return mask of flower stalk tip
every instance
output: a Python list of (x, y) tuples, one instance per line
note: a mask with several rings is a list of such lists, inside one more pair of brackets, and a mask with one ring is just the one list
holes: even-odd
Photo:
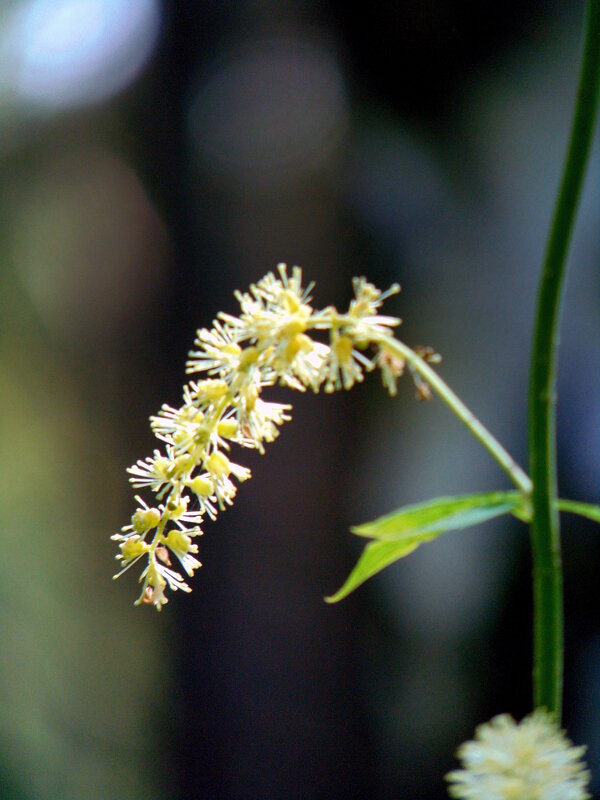
[(517, 724), (508, 714), (499, 715), (476, 729), (474, 739), (461, 745), (457, 754), (462, 763), (462, 769), (450, 772), (447, 776), (449, 796), (461, 800), (585, 800), (592, 797), (587, 790), (590, 776), (583, 761), (585, 747), (575, 746), (569, 741), (551, 716), (544, 711), (538, 710)]

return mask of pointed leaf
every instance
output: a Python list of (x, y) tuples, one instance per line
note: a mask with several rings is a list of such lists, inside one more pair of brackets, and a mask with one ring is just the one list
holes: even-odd
[(492, 518), (511, 512), (526, 513), (524, 497), (518, 492), (494, 492), (456, 497), (444, 497), (416, 505), (411, 505), (373, 521), (352, 529), (355, 534), (376, 539), (366, 545), (357, 563), (342, 587), (332, 596), (325, 598), (327, 602), (334, 603), (344, 598), (369, 578), (394, 562), (414, 551), (420, 544), (433, 540), (445, 532), (471, 526)]
[(375, 520), (352, 528), (352, 532), (360, 536), (382, 540), (397, 540), (411, 538), (416, 534), (429, 533), (437, 533), (469, 527), (500, 515), (512, 512), (518, 515), (524, 513), (524, 498), (518, 491), (499, 492), (497, 491), (470, 495), (443, 497), (417, 504), (407, 506)]
[(576, 501), (559, 499), (557, 504), (560, 511), (576, 514), (589, 519), (598, 523), (600, 523), (600, 506)]
[[(387, 541), (374, 541), (366, 545), (357, 563), (342, 587), (334, 595), (324, 598), (327, 603), (334, 603), (344, 598), (368, 579), (395, 561), (414, 551), (427, 538), (424, 536), (419, 538)], [(435, 538), (434, 535), (428, 538)]]

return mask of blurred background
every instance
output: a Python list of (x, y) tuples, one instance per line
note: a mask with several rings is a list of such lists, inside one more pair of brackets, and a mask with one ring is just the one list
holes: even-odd
[[(505, 710), (520, 718), (530, 710), (530, 566), (526, 528), (505, 521), (443, 538), (382, 573), (338, 606), (326, 606), (321, 598), (339, 588), (360, 551), (347, 526), (434, 495), (508, 487), (504, 476), (440, 402), (417, 403), (409, 380), (391, 400), (373, 378), (347, 395), (284, 397), (294, 404), (294, 420), (263, 456), (241, 454), (254, 478), (240, 489), (235, 507), (205, 528), (193, 594), (173, 596), (162, 614), (132, 606), (138, 589), (133, 571), (114, 584), (114, 532), (128, 521), (135, 505), (124, 468), (155, 448), (147, 420), (164, 402), (179, 406), (186, 355), (197, 327), (209, 325), (219, 309), (236, 312), (232, 295), (283, 261), (303, 267), (318, 306), (348, 303), (352, 275), (365, 275), (382, 288), (398, 280), (404, 289), (386, 308), (405, 319), (400, 334), (409, 344), (432, 344), (444, 357), (439, 372), (523, 464), (525, 460), (527, 371), (536, 282), (566, 140), (576, 81), (583, 3), (525, 0), (474, 4), (465, 0), (407, 0), (369, 3), (249, 0), (1, 0), (0, 5), (0, 508), (0, 795), (3, 800), (338, 800), (434, 800), (445, 797), (443, 775), (455, 765), (454, 751), (479, 722)], [(595, 148), (574, 242), (561, 348), (559, 439), (562, 493), (597, 503), (600, 474), (599, 155)], [(587, 742), (596, 795), (600, 798), (600, 601), (597, 590), (599, 529), (564, 519), (567, 634), (565, 726), (576, 743)]]

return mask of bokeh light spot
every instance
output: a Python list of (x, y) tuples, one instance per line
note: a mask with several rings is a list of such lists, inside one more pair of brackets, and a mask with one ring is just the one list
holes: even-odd
[(168, 237), (162, 222), (137, 178), (126, 162), (104, 149), (89, 146), (53, 156), (13, 193), (8, 230), (11, 255), (17, 273), (42, 319), (53, 332), (75, 343), (85, 344), (95, 340), (117, 339), (136, 316), (148, 314), (161, 281), (161, 275), (168, 250)]
[(3, 81), (19, 99), (48, 107), (67, 107), (97, 102), (106, 99), (127, 86), (140, 72), (150, 56), (157, 41), (161, 15), (158, 0), (31, 0), (19, 5), (4, 28), (0, 45), (0, 57), (4, 74)]
[(191, 105), (189, 120), (190, 136), (199, 157), (214, 169), (251, 183), (286, 182), (324, 165), (331, 156), (345, 131), (347, 122), (347, 108), (345, 88), (337, 61), (333, 53), (319, 43), (297, 37), (250, 41), (233, 51), (220, 53), (213, 63), (213, 70), (200, 77)]

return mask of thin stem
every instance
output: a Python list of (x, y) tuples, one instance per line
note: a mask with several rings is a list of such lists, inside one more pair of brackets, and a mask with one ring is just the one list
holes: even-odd
[(532, 495), (533, 517), (531, 532), (533, 560), (534, 630), (534, 703), (536, 707), (544, 707), (559, 720), (561, 716), (563, 655), (563, 616), (561, 552), (558, 514), (556, 505), (557, 491), (555, 436), (556, 371), (559, 320), (567, 254), (588, 159), (597, 107), (600, 75), (600, 0), (588, 0), (586, 8), (583, 56), (569, 146), (547, 245), (538, 295), (530, 377), (529, 402), (529, 455), (530, 473), (534, 486)]
[(430, 387), (450, 408), (467, 427), (507, 474), (516, 486), (526, 494), (530, 494), (532, 490), (532, 483), (529, 477), (511, 456), (480, 421), (465, 405), (432, 368), (409, 347), (397, 339), (385, 339), (384, 349), (404, 361), (420, 374)]

